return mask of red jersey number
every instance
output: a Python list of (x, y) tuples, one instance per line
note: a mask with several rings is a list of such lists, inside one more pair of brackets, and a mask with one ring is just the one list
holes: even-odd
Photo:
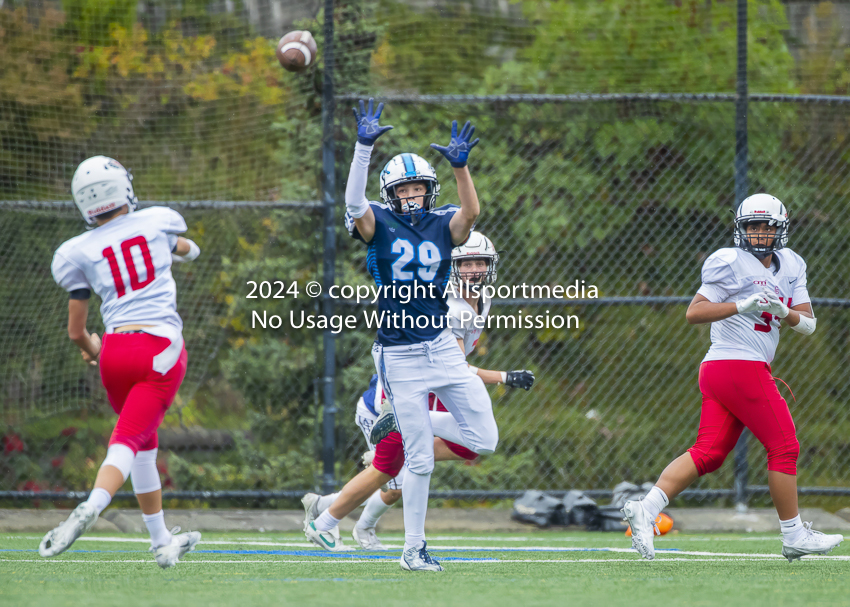
[[(146, 238), (140, 235), (122, 242), (120, 247), (130, 281), (131, 290), (135, 291), (143, 288), (152, 282), (155, 278), (155, 270)], [(108, 261), (116, 289), (118, 298), (126, 295), (126, 290), (118, 260), (112, 247), (107, 247), (102, 251), (104, 258)], [(139, 274), (132, 253), (133, 247), (138, 247), (142, 257), (145, 268), (145, 280), (139, 280)]]
[[(781, 322), (781, 319), (777, 316), (775, 316), (767, 312), (763, 312), (761, 316), (764, 320), (764, 324), (754, 324), (754, 330), (760, 332), (769, 333), (772, 327), (771, 322), (775, 318), (777, 322)], [(792, 298), (789, 296), (787, 304), (790, 309), (792, 306)], [(780, 297), (780, 301), (784, 302), (784, 298)]]

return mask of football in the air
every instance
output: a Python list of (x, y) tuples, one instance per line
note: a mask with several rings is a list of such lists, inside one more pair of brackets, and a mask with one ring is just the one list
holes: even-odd
[[(665, 513), (660, 513), (655, 520), (656, 525), (655, 530), (655, 535), (664, 535), (672, 529), (674, 521), (670, 516)], [(629, 527), (626, 531), (626, 536), (631, 538), (631, 528)]]
[(295, 31), (288, 33), (281, 38), (277, 46), (276, 55), (282, 67), (288, 71), (295, 72), (305, 71), (315, 62), (317, 54), (317, 45), (315, 40), (309, 31), (304, 30), (302, 31)]

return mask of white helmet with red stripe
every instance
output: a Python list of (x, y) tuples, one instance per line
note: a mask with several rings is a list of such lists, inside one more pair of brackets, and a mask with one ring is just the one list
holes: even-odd
[(483, 259), (487, 261), (487, 271), (480, 274), (476, 273), (473, 277), (466, 276), (466, 282), (472, 282), (471, 278), (476, 278), (475, 282), (479, 284), (494, 284), (497, 277), (497, 267), (499, 260), (499, 255), (490, 239), (479, 232), (473, 230), (465, 243), (456, 247), (452, 251), (451, 272), (450, 279), (455, 286), (460, 287), (462, 283), (459, 265), (461, 261), (469, 259)]
[(96, 156), (87, 159), (78, 166), (72, 179), (71, 188), (74, 201), (87, 223), (93, 225), (95, 216), (115, 210), (125, 205), (129, 207), (129, 212), (135, 210), (138, 201), (134, 193), (132, 185), (132, 174), (117, 161), (105, 156)]

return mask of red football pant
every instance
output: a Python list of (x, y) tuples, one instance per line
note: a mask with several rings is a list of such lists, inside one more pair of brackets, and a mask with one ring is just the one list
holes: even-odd
[[(371, 464), (375, 469), (394, 478), (399, 474), (404, 464), (405, 460), (402, 438), (401, 434), (397, 432), (391, 433), (376, 446), (374, 459)], [(466, 460), (471, 461), (477, 458), (478, 454), (461, 445), (445, 440), (446, 445), (453, 453)], [(447, 412), (447, 408), (431, 393), (429, 399), (429, 407), (435, 410)]]
[(796, 434), (795, 426), (786, 402), (779, 393), (767, 363), (754, 361), (731, 360), (707, 361), (700, 366), (699, 385), (703, 397), (699, 433), (695, 445), (688, 450), (701, 476), (718, 469), (734, 447), (744, 427), (749, 429), (767, 450), (768, 470), (796, 476), (796, 465), (800, 449)]
[(112, 408), (119, 416), (108, 445), (122, 444), (132, 449), (134, 453), (158, 448), (157, 431), (185, 376), (187, 365), (187, 353), (184, 346), (177, 364), (164, 375), (152, 370), (153, 358), (171, 344), (168, 339), (143, 333), (113, 333), (104, 335), (99, 362), (101, 378)]

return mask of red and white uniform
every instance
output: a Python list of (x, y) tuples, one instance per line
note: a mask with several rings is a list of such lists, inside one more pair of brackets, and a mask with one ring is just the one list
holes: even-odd
[[(400, 489), (403, 483), (405, 455), (401, 434), (397, 432), (391, 433), (376, 446), (372, 445), (370, 439), (371, 428), (377, 418), (366, 406), (361, 397), (357, 405), (356, 422), (363, 432), (370, 449), (376, 450), (372, 464), (375, 469), (394, 478), (388, 483), (390, 489)], [(449, 295), (448, 300), (450, 325), (456, 338), (463, 340), (465, 355), (469, 355), (477, 343), (483, 331), (483, 323), (479, 320), (480, 328), (476, 328), (473, 321), (475, 317), (485, 319), (489, 313), (491, 303), (482, 301), (479, 305), (480, 312), (474, 309), (463, 299)], [(476, 459), (479, 455), (463, 446), (449, 441), (445, 441), (448, 448), (457, 455), (469, 461)], [(429, 410), (437, 412), (448, 412), (446, 408), (432, 392), (429, 396)], [(379, 409), (383, 400), (383, 390), (380, 380), (376, 386), (375, 407)]]
[[(187, 230), (186, 222), (178, 212), (163, 207), (152, 208), (116, 217), (107, 223), (70, 240), (60, 246), (53, 259), (52, 272), (57, 283), (68, 292), (84, 289), (92, 290), (102, 299), (101, 312), (106, 329), (99, 358), (101, 377), (112, 407), (120, 415), (109, 444), (125, 444), (135, 452), (157, 448), (156, 431), (174, 398), (186, 372), (187, 357), (182, 337), (182, 321), (176, 310), (176, 286), (171, 273), (171, 253), (179, 234)], [(127, 325), (151, 325), (142, 329), (142, 333), (113, 333), (114, 329)]]
[[(702, 285), (698, 293), (714, 303), (736, 302), (767, 289), (775, 292), (789, 308), (800, 304), (811, 303), (807, 288), (806, 265), (802, 258), (792, 250), (787, 248), (774, 252), (772, 268), (767, 268), (753, 255), (739, 248), (723, 248), (712, 254), (704, 263), (701, 276)], [(779, 339), (780, 320), (767, 312), (759, 314), (738, 314), (711, 324), (711, 346), (703, 361), (722, 360), (744, 360), (772, 362)]]
[[(737, 314), (711, 324), (711, 346), (700, 367), (699, 384), (702, 395), (702, 406), (698, 439), (689, 451), (700, 475), (717, 470), (734, 447), (744, 427), (749, 428), (767, 450), (768, 470), (795, 475), (799, 448), (794, 423), (787, 404), (778, 391), (770, 369), (779, 339), (779, 319), (765, 312), (760, 314)], [(767, 269), (753, 254), (737, 248), (724, 248), (711, 255), (704, 264), (702, 272), (702, 285), (698, 293), (714, 303), (736, 302), (767, 289), (772, 290), (790, 307), (811, 302), (807, 289), (806, 264), (794, 251), (784, 248), (774, 252), (771, 267)]]

